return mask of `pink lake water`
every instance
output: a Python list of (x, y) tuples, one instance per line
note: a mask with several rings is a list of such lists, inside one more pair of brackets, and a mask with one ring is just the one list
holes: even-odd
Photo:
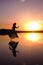
[[(21, 33), (17, 35), (19, 36), (19, 38), (15, 38), (11, 40), (8, 36), (0, 36), (0, 65), (43, 65), (43, 33), (36, 33), (32, 36), (34, 37), (32, 37), (31, 33), (26, 34), (28, 33)], [(16, 50), (17, 52), (14, 51), (14, 54), (9, 48), (10, 44), (9, 46), (9, 42), (11, 42), (11, 41), (15, 42), (14, 45), (17, 41), (18, 43), (18, 44), (16, 48)], [(16, 54), (16, 55), (17, 56), (13, 55)]]

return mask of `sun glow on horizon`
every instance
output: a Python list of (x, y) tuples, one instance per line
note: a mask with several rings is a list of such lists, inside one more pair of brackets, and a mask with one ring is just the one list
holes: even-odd
[[(24, 29), (28, 31), (37, 31), (42, 29), (42, 25), (41, 21), (33, 21), (31, 22), (25, 23), (24, 25)], [(39, 34), (35, 33), (30, 33), (25, 35), (26, 39), (32, 41), (33, 42), (35, 42), (39, 41), (40, 37)]]
[(31, 23), (30, 23), (28, 27), (30, 31), (31, 30), (37, 30), (38, 28), (38, 23), (37, 22), (33, 22)]
[(34, 22), (31, 22), (24, 24), (24, 29), (27, 30), (32, 31), (39, 30), (40, 26), (38, 22), (32, 21)]

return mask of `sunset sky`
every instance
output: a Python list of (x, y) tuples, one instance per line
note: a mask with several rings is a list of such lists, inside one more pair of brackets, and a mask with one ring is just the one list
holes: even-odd
[[(29, 24), (31, 22), (38, 22), (39, 28), (39, 30), (43, 30), (43, 0), (0, 0), (0, 28), (11, 28), (12, 25), (15, 21), (17, 23), (17, 27), (19, 24), (20, 28), (18, 29), (25, 30), (24, 26), (26, 25), (24, 24)], [(27, 28), (27, 30), (28, 30), (28, 29)]]

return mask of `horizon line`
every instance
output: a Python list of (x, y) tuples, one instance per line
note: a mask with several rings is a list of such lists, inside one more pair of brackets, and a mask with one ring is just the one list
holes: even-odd
[(43, 33), (43, 31), (15, 31), (18, 33)]

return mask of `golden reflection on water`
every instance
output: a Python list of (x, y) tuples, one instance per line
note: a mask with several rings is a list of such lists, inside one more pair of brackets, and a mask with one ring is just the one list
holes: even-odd
[(34, 42), (38, 42), (42, 37), (43, 36), (38, 33), (28, 33), (30, 34), (25, 34), (25, 38), (30, 41)]
[(39, 35), (34, 33), (28, 33), (30, 34), (26, 34), (26, 38), (30, 40), (31, 41), (38, 41)]

